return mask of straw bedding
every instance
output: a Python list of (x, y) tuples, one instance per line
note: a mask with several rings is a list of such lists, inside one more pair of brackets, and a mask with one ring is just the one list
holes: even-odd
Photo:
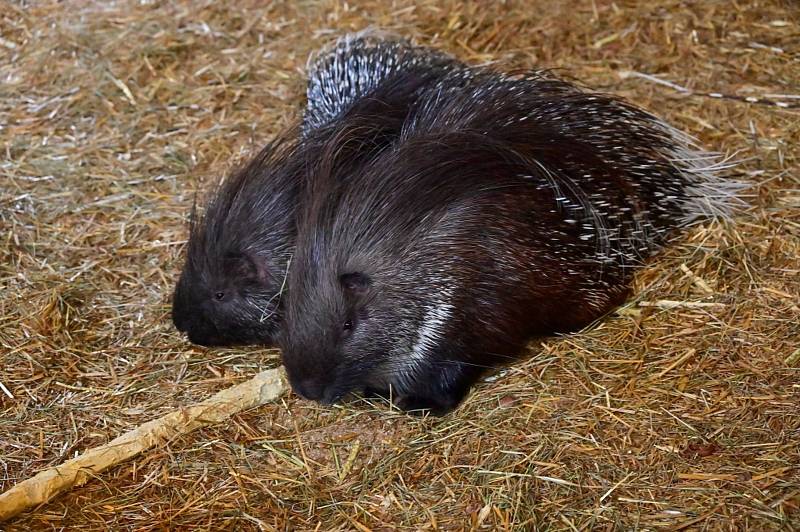
[(280, 361), (276, 350), (191, 347), (169, 323), (169, 300), (187, 233), (187, 218), (195, 195), (300, 115), (306, 56), (341, 32), (372, 26), (393, 30), (477, 63), (496, 62), (501, 68), (550, 67), (597, 88), (625, 96), (696, 136), (710, 149), (735, 154), (745, 179), (753, 183), (751, 208), (731, 224), (707, 223), (688, 231), (637, 276), (635, 295), (626, 306), (587, 332), (531, 343), (530, 357), (482, 382), (458, 411), (444, 418), (413, 418), (364, 399), (324, 408), (295, 397), (235, 416), (230, 423), (181, 437), (6, 525), (8, 531), (82, 526), (85, 530), (126, 529), (554, 529), (800, 529), (800, 110), (689, 93), (713, 92), (800, 104), (800, 12), (793, 1), (659, 1), (495, 2), (306, 0), (299, 2), (5, 2), (0, 9), (0, 481), (0, 490), (162, 414), (198, 401)]

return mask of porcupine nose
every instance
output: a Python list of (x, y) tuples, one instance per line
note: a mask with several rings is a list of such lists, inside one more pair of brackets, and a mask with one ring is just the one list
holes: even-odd
[(311, 378), (303, 378), (292, 382), (292, 387), (297, 394), (306, 399), (320, 402), (323, 398), (325, 394), (325, 384), (317, 379)]

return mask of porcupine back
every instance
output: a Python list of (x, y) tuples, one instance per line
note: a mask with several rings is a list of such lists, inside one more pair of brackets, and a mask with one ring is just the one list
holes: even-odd
[(454, 408), (483, 369), (519, 353), (530, 335), (573, 330), (585, 326), (619, 304), (627, 292), (631, 268), (662, 244), (670, 231), (706, 215), (726, 216), (736, 204), (735, 192), (741, 185), (716, 176), (725, 167), (715, 156), (701, 152), (690, 139), (649, 114), (612, 97), (591, 93), (539, 72), (517, 78), (475, 68), (467, 84), (460, 74), (420, 93), (420, 105), (408, 119), (397, 143), (373, 156), (355, 173), (322, 172), (301, 217), (296, 263), (289, 275), (288, 327), (282, 336), (283, 356), (293, 386), (301, 395), (328, 403), (353, 390), (373, 389), (392, 394), (402, 408), (426, 407), (442, 413)]
[(695, 140), (653, 115), (612, 96), (587, 91), (542, 71), (513, 76), (482, 70), (475, 73), (467, 92), (459, 79), (446, 79), (420, 97), (421, 105), (405, 126), (400, 142), (426, 134), (453, 131), (466, 131), (500, 141), (524, 155), (546, 178), (538, 186), (551, 189), (555, 197), (553, 209), (564, 214), (564, 220), (582, 230), (577, 239), (594, 242), (596, 251), (590, 259), (597, 263), (624, 266), (634, 265), (659, 248), (670, 231), (710, 217), (725, 218), (745, 203), (738, 197), (745, 184), (719, 175), (734, 164), (699, 148)]

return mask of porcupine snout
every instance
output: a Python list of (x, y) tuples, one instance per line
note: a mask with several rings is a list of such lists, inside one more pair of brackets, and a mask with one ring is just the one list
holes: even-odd
[[(284, 350), (283, 360), (292, 389), (303, 398), (319, 402), (323, 404), (332, 404), (343, 395), (337, 385), (337, 370), (334, 366), (324, 363), (331, 357), (306, 357), (294, 356)], [(310, 349), (305, 349), (301, 352), (308, 353)]]
[(297, 394), (306, 399), (320, 402), (324, 402), (323, 399), (325, 395), (326, 387), (325, 383), (313, 378), (305, 378), (298, 380), (293, 380), (291, 383), (294, 390)]

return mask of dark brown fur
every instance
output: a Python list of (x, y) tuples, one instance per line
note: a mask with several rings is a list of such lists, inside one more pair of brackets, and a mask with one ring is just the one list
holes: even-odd
[(329, 403), (356, 389), (392, 396), (403, 409), (429, 408), (440, 414), (455, 408), (484, 369), (518, 356), (530, 336), (581, 329), (625, 300), (632, 271), (691, 212), (696, 200), (691, 187), (707, 178), (693, 158), (684, 162), (675, 157), (690, 152), (684, 138), (650, 115), (610, 97), (583, 92), (566, 83), (536, 75), (518, 79), (483, 72), (470, 82), (443, 83), (421, 97), (422, 105), (410, 115), (398, 140), (354, 169), (337, 173), (338, 143), (349, 143), (348, 123), (343, 122), (307, 189), (299, 222), (297, 250), (288, 278), (287, 323), (280, 337), (284, 362), (294, 389), (305, 397)]

